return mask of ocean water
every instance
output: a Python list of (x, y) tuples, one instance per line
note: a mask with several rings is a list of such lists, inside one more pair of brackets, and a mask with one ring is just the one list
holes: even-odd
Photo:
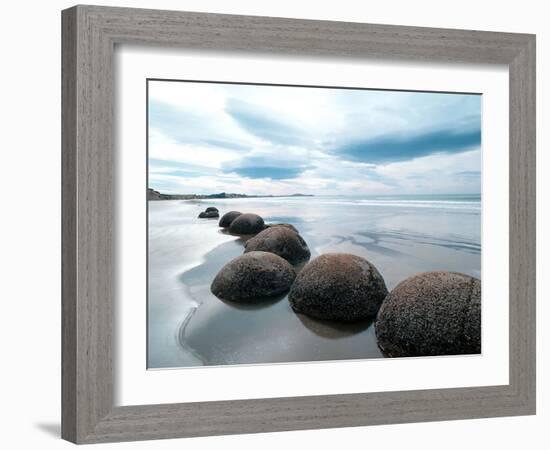
[(210, 365), (257, 364), (377, 358), (384, 357), (377, 346), (372, 321), (366, 321), (349, 325), (311, 319), (292, 312), (286, 296), (256, 305), (240, 305), (220, 300), (210, 293), (210, 283), (222, 265), (243, 253), (244, 239), (226, 233), (219, 228), (216, 219), (197, 219), (199, 212), (210, 206), (216, 206), (222, 214), (231, 210), (259, 213), (268, 223), (285, 222), (293, 224), (307, 242), (313, 257), (330, 252), (345, 252), (365, 257), (375, 265), (383, 276), (389, 291), (402, 280), (416, 273), (433, 270), (452, 270), (481, 278), (481, 200), (479, 195), (413, 195), (409, 196), (338, 196), (225, 199), (194, 201), (149, 201), (148, 310), (148, 368), (153, 369)]

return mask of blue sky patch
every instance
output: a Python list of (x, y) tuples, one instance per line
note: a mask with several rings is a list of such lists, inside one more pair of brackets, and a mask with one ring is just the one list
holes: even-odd
[(479, 194), (481, 187), (481, 112), (482, 95), (464, 94), (361, 90), (211, 83), (149, 81), (149, 186), (167, 193), (194, 193), (237, 192), (254, 195), (270, 194), (281, 195), (298, 193), (320, 195)]

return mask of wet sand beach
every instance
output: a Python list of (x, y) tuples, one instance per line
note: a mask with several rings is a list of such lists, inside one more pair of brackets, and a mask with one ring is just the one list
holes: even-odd
[(400, 281), (416, 273), (433, 270), (447, 270), (460, 272), (480, 278), (480, 196), (418, 196), (369, 198), (327, 197), (252, 198), (205, 200), (201, 201), (167, 200), (149, 202), (148, 309), (148, 368), (167, 368), (196, 366), (296, 362), (376, 358), (384, 357), (376, 344), (372, 321), (347, 324), (315, 320), (292, 311), (286, 295), (254, 304), (237, 304), (220, 300), (210, 292), (210, 285), (217, 272), (229, 261), (243, 253), (244, 238), (231, 235), (218, 227), (218, 219), (197, 219), (198, 214), (209, 206), (218, 207), (221, 215), (230, 210), (259, 213), (268, 223), (287, 222), (297, 228), (311, 250), (311, 260), (322, 253), (337, 252), (351, 253), (366, 258), (378, 268), (390, 290)]

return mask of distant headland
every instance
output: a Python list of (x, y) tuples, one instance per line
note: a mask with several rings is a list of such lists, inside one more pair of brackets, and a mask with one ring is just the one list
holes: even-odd
[(224, 193), (226, 192), (211, 194), (165, 194), (148, 187), (147, 200), (181, 200), (220, 199), (243, 198), (255, 198), (278, 197), (313, 197), (313, 195), (296, 193), (297, 194), (283, 195), (250, 195), (234, 193)]

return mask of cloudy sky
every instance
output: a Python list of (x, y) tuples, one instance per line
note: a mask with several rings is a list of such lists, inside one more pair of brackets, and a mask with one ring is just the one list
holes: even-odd
[(162, 192), (210, 194), (218, 192), (283, 195), (297, 193), (320, 195), (411, 194), (480, 193), (481, 139), (481, 96), (471, 95), (244, 85), (181, 82), (149, 81), (149, 186)]

